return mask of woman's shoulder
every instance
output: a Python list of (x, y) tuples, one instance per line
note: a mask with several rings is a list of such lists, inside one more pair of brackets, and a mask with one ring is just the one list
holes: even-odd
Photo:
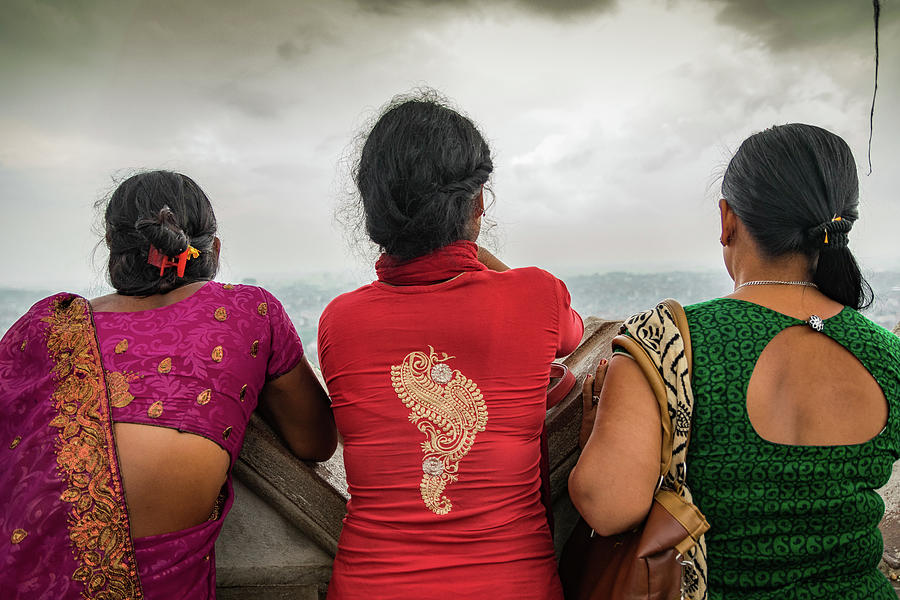
[(268, 304), (273, 302), (280, 305), (281, 303), (274, 293), (263, 287), (255, 284), (241, 283), (238, 284), (225, 282), (211, 281), (205, 287), (209, 294), (226, 299), (230, 297), (245, 302), (253, 300), (257, 302), (257, 306), (262, 303)]
[(561, 305), (569, 305), (571, 301), (569, 290), (565, 283), (551, 273), (541, 268), (533, 266), (525, 266), (499, 272), (495, 271), (479, 271), (476, 282), (480, 285), (483, 293), (498, 297), (515, 304), (523, 304), (535, 309), (539, 306), (545, 306), (552, 312), (558, 311)]
[(4, 334), (0, 343), (4, 348), (9, 345), (21, 346), (24, 350), (23, 342), (31, 337), (29, 333), (40, 330), (48, 325), (51, 316), (59, 309), (69, 307), (73, 301), (79, 300), (84, 302), (87, 307), (86, 300), (78, 294), (67, 292), (59, 292), (38, 301), (29, 308)]
[(841, 320), (848, 329), (853, 332), (853, 336), (862, 339), (867, 339), (869, 343), (883, 348), (891, 353), (900, 361), (900, 337), (886, 328), (876, 323), (853, 308), (847, 307), (839, 314), (845, 318)]
[(726, 297), (719, 297), (692, 304), (685, 305), (684, 308), (688, 321), (692, 323), (702, 319), (708, 325), (713, 322), (720, 323), (732, 323), (747, 320), (758, 322), (763, 321), (793, 321), (793, 318), (768, 307), (741, 299)]
[(698, 314), (706, 312), (723, 310), (728, 304), (727, 299), (725, 298), (715, 298), (685, 305), (684, 306), (685, 313), (689, 316), (693, 314)]
[(498, 273), (508, 276), (514, 276), (524, 278), (551, 281), (555, 281), (559, 279), (548, 271), (542, 268), (535, 266), (527, 266), (523, 267), (517, 267)]
[(504, 281), (517, 286), (525, 285), (538, 286), (542, 286), (551, 289), (555, 289), (559, 287), (565, 287), (565, 284), (558, 278), (548, 271), (539, 267), (533, 266), (512, 268), (508, 270), (499, 272), (495, 271), (481, 271), (479, 274), (498, 281)]
[(46, 297), (38, 301), (30, 307), (28, 311), (19, 319), (16, 324), (43, 320), (47, 318), (50, 313), (60, 308), (65, 308), (71, 305), (72, 301), (81, 301), (86, 302), (85, 298), (75, 293), (69, 292), (60, 292)]
[(339, 294), (329, 301), (323, 310), (322, 317), (328, 315), (346, 310), (355, 310), (358, 305), (367, 303), (378, 291), (372, 283), (361, 286), (355, 289)]

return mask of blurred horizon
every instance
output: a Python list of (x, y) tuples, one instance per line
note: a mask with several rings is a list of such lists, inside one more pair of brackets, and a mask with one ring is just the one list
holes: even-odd
[[(614, 272), (573, 275), (563, 278), (570, 292), (573, 307), (584, 317), (595, 316), (610, 320), (620, 320), (649, 307), (665, 297), (674, 297), (686, 305), (731, 293), (733, 283), (723, 269), (719, 271), (692, 272), (678, 271), (655, 273)], [(315, 362), (318, 320), (324, 307), (335, 297), (372, 280), (358, 281), (343, 272), (314, 277), (285, 279), (281, 280), (248, 278), (237, 280), (217, 277), (216, 280), (259, 285), (269, 290), (281, 301), (292, 320), (311, 359)], [(876, 303), (862, 313), (891, 331), (900, 321), (900, 271), (865, 272), (876, 294)], [(0, 287), (0, 336), (8, 329), (35, 301), (61, 290), (16, 289)], [(67, 290), (92, 297), (108, 292), (109, 288), (94, 292), (84, 289)]]

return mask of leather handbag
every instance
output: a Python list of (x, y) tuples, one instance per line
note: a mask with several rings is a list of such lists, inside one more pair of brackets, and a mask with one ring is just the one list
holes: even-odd
[(624, 323), (621, 334), (614, 339), (613, 346), (623, 349), (637, 362), (652, 388), (660, 406), (662, 442), (660, 461), (660, 481), (646, 520), (633, 530), (612, 536), (597, 536), (581, 518), (564, 548), (560, 561), (560, 575), (567, 600), (667, 600), (705, 597), (705, 546), (702, 535), (710, 526), (692, 500), (684, 480), (684, 467), (693, 402), (690, 386), (691, 352), (689, 332), (683, 308), (675, 300), (666, 300), (653, 309), (636, 315)]

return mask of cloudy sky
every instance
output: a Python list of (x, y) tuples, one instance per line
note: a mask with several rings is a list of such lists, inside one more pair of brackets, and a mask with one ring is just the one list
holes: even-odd
[(868, 269), (899, 269), (900, 107), (900, 0), (882, 0), (881, 67), (872, 151), (874, 174), (867, 176), (866, 151), (874, 62), (871, 0), (502, 0), (441, 2), (425, 0), (257, 0), (197, 1), (6, 0), (0, 26), (0, 192), (4, 232), (0, 239), (3, 286), (85, 289), (102, 281), (103, 252), (90, 259), (97, 242), (95, 202), (137, 168), (177, 169), (195, 178), (210, 196), (220, 221), (225, 279), (269, 281), (320, 272), (340, 272), (365, 279), (371, 267), (349, 247), (333, 214), (347, 187), (345, 163), (357, 134), (391, 96), (426, 84), (442, 91), (479, 124), (495, 154), (493, 219), (498, 223), (487, 239), (512, 266), (539, 264), (563, 275), (621, 270), (720, 269), (716, 208), (718, 180), (731, 153), (745, 136), (774, 124), (799, 121), (821, 125), (845, 137), (855, 152), (861, 175), (862, 218), (851, 234), (851, 245)]

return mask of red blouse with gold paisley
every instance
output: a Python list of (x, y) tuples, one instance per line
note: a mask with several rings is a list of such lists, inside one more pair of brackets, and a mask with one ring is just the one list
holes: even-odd
[(377, 266), (379, 280), (335, 299), (322, 314), (319, 331), (319, 358), (331, 397), (337, 426), (344, 442), (344, 462), (351, 496), (334, 566), (328, 598), (428, 598), (561, 599), (551, 536), (540, 496), (540, 439), (545, 417), (550, 362), (576, 349), (584, 329), (563, 282), (536, 267), (491, 272), (477, 261), (475, 244), (459, 241), (429, 255), (402, 264), (383, 258)]

